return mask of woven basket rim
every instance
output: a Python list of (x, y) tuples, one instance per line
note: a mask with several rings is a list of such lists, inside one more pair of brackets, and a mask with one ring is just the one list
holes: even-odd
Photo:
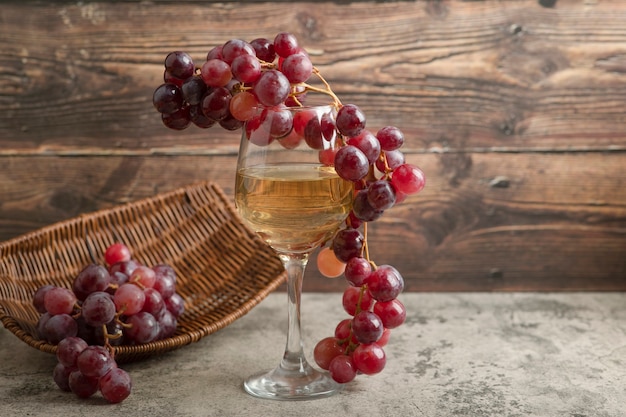
[[(230, 288), (225, 297), (219, 299), (219, 305), (207, 313), (207, 317), (201, 316), (191, 321), (193, 329), (179, 331), (172, 337), (144, 344), (114, 346), (116, 358), (119, 362), (129, 361), (173, 350), (197, 341), (210, 334), (227, 326), (247, 313), (284, 282), (286, 274), (277, 256), (244, 222), (233, 205), (219, 186), (211, 181), (204, 181), (108, 208), (81, 214), (15, 237), (0, 244), (0, 320), (6, 329), (30, 346), (40, 351), (52, 354), (56, 354), (56, 345), (40, 340), (28, 331), (23, 324), (24, 319), (19, 320), (8, 313), (3, 303), (8, 301), (2, 293), (9, 285), (18, 286), (21, 278), (6, 273), (5, 262), (11, 255), (20, 256), (20, 248), (33, 249), (29, 245), (56, 233), (73, 228), (78, 228), (83, 232), (101, 219), (114, 219), (134, 210), (149, 208), (148, 217), (157, 213), (166, 212), (169, 208), (168, 201), (177, 206), (194, 205), (188, 217), (202, 225), (209, 220), (216, 224), (219, 233), (237, 232), (238, 244), (245, 244), (252, 250), (245, 255), (251, 257), (259, 255), (266, 262), (260, 265), (263, 278), (257, 281), (257, 276), (233, 277), (220, 283), (231, 287), (243, 284), (253, 286), (240, 294), (236, 293), (237, 289)], [(190, 236), (183, 236), (192, 242), (203, 229), (189, 231)], [(199, 276), (201, 280), (209, 280), (204, 268)], [(210, 240), (214, 235), (206, 231), (205, 240)], [(209, 218), (215, 210), (219, 212), (217, 218)], [(175, 232), (186, 233), (182, 226)], [(161, 248), (161, 242), (154, 242), (155, 247)], [(199, 304), (205, 300), (199, 299), (192, 302)], [(23, 297), (18, 301), (23, 304), (27, 302)], [(184, 212), (182, 221), (189, 220)], [(189, 278), (189, 285), (197, 283)], [(181, 257), (179, 261), (184, 263), (185, 259)], [(237, 260), (240, 264), (246, 262)], [(255, 275), (259, 269), (254, 269)]]

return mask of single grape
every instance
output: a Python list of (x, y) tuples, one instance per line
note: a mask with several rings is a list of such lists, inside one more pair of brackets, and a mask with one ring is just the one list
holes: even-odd
[(58, 362), (67, 368), (76, 368), (76, 363), (78, 355), (86, 348), (89, 346), (86, 341), (78, 337), (66, 337), (58, 343), (56, 355)]
[(68, 380), (68, 385), (71, 391), (80, 398), (89, 398), (97, 392), (99, 388), (99, 377), (90, 377), (85, 375), (78, 370), (75, 370), (70, 373)]
[(219, 87), (210, 91), (203, 99), (201, 105), (203, 114), (212, 120), (219, 121), (225, 118), (230, 114), (229, 111), (230, 101), (232, 97), (227, 88)]
[(368, 287), (368, 291), (376, 301), (385, 302), (395, 299), (404, 289), (404, 281), (397, 269), (389, 265), (381, 265), (367, 277), (366, 283)]
[(343, 347), (338, 344), (336, 337), (326, 337), (317, 343), (315, 347), (314, 346), (313, 356), (316, 363), (321, 369), (328, 370), (331, 361), (337, 356), (343, 354)]
[(109, 403), (120, 403), (130, 395), (132, 387), (132, 381), (130, 375), (121, 368), (115, 367), (102, 376), (99, 381), (99, 388), (102, 395)]
[(377, 180), (369, 185), (367, 191), (367, 200), (373, 209), (378, 210), (386, 210), (392, 207), (395, 203), (396, 196), (395, 191), (390, 182), (386, 180)]
[(417, 193), (423, 189), (425, 185), (425, 177), (423, 172), (417, 167), (413, 165), (405, 163), (394, 170), (392, 175), (391, 182), (396, 190), (408, 195)]
[(251, 41), (250, 45), (254, 48), (257, 58), (263, 61), (270, 63), (275, 60), (276, 56), (273, 43), (269, 40), (265, 38), (258, 38)]
[(155, 317), (149, 313), (145, 312), (139, 312), (139, 313), (131, 315), (126, 319), (126, 324), (130, 326), (126, 328), (125, 333), (126, 337), (132, 341), (139, 344), (147, 343), (155, 340), (159, 334), (159, 326)]
[(371, 266), (370, 262), (366, 259), (361, 257), (354, 257), (349, 259), (345, 266), (344, 275), (346, 279), (352, 286), (357, 287), (361, 287), (371, 272)]
[(352, 331), (359, 343), (368, 344), (376, 342), (382, 335), (384, 327), (382, 321), (378, 315), (369, 311), (364, 310), (357, 313), (352, 320)]
[(192, 59), (187, 53), (180, 51), (170, 52), (166, 57), (165, 62), (165, 66), (166, 70), (174, 77), (184, 80), (192, 76), (194, 72), (194, 64)]
[(107, 265), (111, 265), (115, 264), (119, 262), (128, 262), (131, 258), (131, 252), (129, 248), (123, 243), (118, 242), (111, 245), (105, 250), (104, 259)]
[(404, 323), (406, 316), (406, 310), (404, 304), (397, 299), (393, 299), (386, 302), (376, 302), (373, 308), (373, 312), (379, 316), (385, 328), (392, 329), (397, 327)]
[(227, 85), (232, 78), (232, 74), (230, 65), (222, 60), (218, 59), (210, 59), (203, 64), (201, 68), (201, 77), (208, 87), (223, 87)]
[(337, 174), (342, 178), (349, 181), (357, 181), (365, 177), (369, 170), (369, 163), (365, 154), (359, 149), (351, 145), (346, 145), (339, 149), (336, 154), (334, 164)]
[(159, 327), (159, 333), (156, 339), (163, 339), (174, 336), (177, 326), (177, 320), (172, 313), (168, 309), (164, 309), (161, 313), (157, 319)]
[(223, 61), (228, 64), (232, 64), (237, 57), (243, 56), (247, 55), (255, 58), (256, 61), (256, 52), (253, 46), (252, 46), (247, 42), (243, 40), (239, 39), (231, 39), (224, 44), (222, 48), (221, 53)]
[(265, 122), (269, 124), (268, 130), (270, 135), (274, 138), (279, 139), (289, 134), (293, 127), (293, 116), (291, 112), (285, 108), (276, 107), (271, 109), (266, 109)]
[(136, 314), (142, 310), (145, 300), (145, 295), (143, 290), (135, 284), (127, 283), (119, 287), (113, 296), (113, 300), (117, 311), (123, 314), (128, 315)]
[(37, 312), (43, 314), (47, 312), (44, 301), (45, 294), (50, 290), (56, 286), (52, 285), (43, 285), (37, 289), (33, 297), (33, 304)]
[(231, 66), (231, 70), (234, 78), (243, 83), (253, 83), (257, 81), (261, 74), (261, 67), (260, 63), (256, 57), (251, 55), (240, 55), (233, 60)]
[[(109, 271), (103, 266), (95, 264), (86, 265), (73, 280), (72, 289), (77, 298), (82, 301), (90, 294), (97, 291), (106, 291), (111, 281), (111, 277)], [(130, 265), (119, 262), (112, 265), (110, 270), (121, 271), (128, 269), (122, 268), (122, 264), (128, 267)], [(131, 261), (123, 261), (126, 262), (133, 262)]]
[(343, 262), (348, 262), (350, 258), (361, 256), (364, 238), (360, 231), (356, 229), (343, 229), (338, 231), (333, 240), (332, 247), (336, 257)]
[(147, 288), (144, 290), (145, 298), (144, 307), (143, 305), (142, 311), (149, 313), (155, 317), (159, 317), (161, 313), (165, 310), (165, 305), (164, 298), (158, 290), (154, 288)]
[(183, 313), (185, 309), (184, 302), (183, 298), (177, 292), (170, 297), (164, 300), (167, 310), (171, 312), (175, 318), (180, 317)]
[(143, 265), (139, 265), (132, 273), (129, 278), (129, 282), (136, 284), (144, 288), (152, 288), (156, 281), (156, 275), (155, 271), (151, 268)]
[(323, 247), (319, 252), (317, 256), (317, 266), (320, 273), (324, 276), (330, 278), (335, 278), (340, 276), (344, 272), (346, 264), (338, 259), (335, 255), (333, 251), (330, 247)]
[(177, 277), (176, 272), (172, 266), (167, 264), (158, 264), (152, 267), (152, 268), (157, 276), (158, 280), (160, 275), (161, 276), (166, 278), (171, 281), (175, 284), (177, 280)]
[(71, 388), (69, 384), (69, 377), (72, 372), (76, 370), (75, 368), (67, 367), (61, 363), (57, 363), (53, 371), (53, 380), (60, 389), (67, 392), (71, 392)]
[(166, 114), (173, 113), (182, 107), (183, 103), (183, 95), (182, 90), (178, 86), (171, 83), (164, 83), (155, 89), (153, 96), (153, 105), (159, 113)]
[(358, 135), (364, 128), (366, 124), (366, 120), (365, 116), (357, 106), (352, 104), (346, 104), (339, 109), (336, 119), (336, 124), (337, 128), (341, 134), (347, 137), (353, 137)]
[(360, 290), (362, 288), (350, 286), (344, 290), (342, 297), (342, 304), (345, 310), (349, 315), (353, 316), (358, 313), (356, 311), (369, 310), (374, 303), (374, 300), (369, 292)]
[(298, 52), (299, 51), (299, 47), (297, 39), (293, 34), (285, 32), (279, 32), (275, 37), (273, 42), (275, 53), (281, 57), (287, 57)]
[(362, 344), (356, 347), (353, 353), (352, 357), (357, 370), (367, 375), (372, 375), (380, 372), (383, 370), (386, 363), (386, 356), (382, 347), (375, 343), (370, 344)]
[(229, 105), (229, 110), (232, 115), (239, 120), (246, 121), (252, 118), (258, 111), (258, 107), (259, 103), (255, 95), (247, 91), (243, 91), (234, 95), (231, 99)]
[(278, 70), (269, 70), (262, 73), (253, 88), (253, 92), (261, 103), (266, 106), (275, 106), (284, 102), (288, 97), (290, 90), (290, 84), (288, 79)]
[(305, 82), (312, 76), (313, 66), (309, 57), (305, 54), (292, 54), (284, 59), (281, 66), (281, 70), (285, 76), (286, 76), (290, 83), (296, 84)]
[(358, 343), (351, 333), (351, 329), (352, 319), (344, 319), (338, 323), (335, 329), (334, 335), (340, 345), (343, 346), (352, 339), (355, 344)]
[(115, 363), (109, 352), (104, 346), (92, 345), (84, 349), (77, 357), (76, 364), (79, 371), (85, 376), (99, 378), (111, 369)]
[(94, 327), (103, 325), (113, 320), (116, 313), (116, 307), (110, 294), (106, 292), (94, 292), (85, 298), (81, 307), (81, 316), (85, 319), (86, 323)]
[(183, 95), (184, 101), (191, 105), (196, 105), (200, 103), (203, 97), (206, 93), (208, 89), (207, 85), (204, 81), (200, 76), (194, 76), (185, 80), (181, 87)]
[(322, 130), (320, 121), (317, 116), (311, 118), (306, 125), (304, 129), (304, 137), (305, 141), (309, 147), (313, 149), (320, 150), (324, 149), (326, 142), (322, 134)]
[(350, 382), (355, 379), (357, 373), (357, 369), (352, 358), (347, 355), (343, 354), (337, 356), (333, 358), (329, 365), (328, 369), (333, 380), (339, 383), (346, 383)]
[(44, 297), (44, 306), (46, 311), (53, 315), (66, 314), (70, 314), (72, 313), (77, 302), (77, 299), (74, 293), (68, 289), (60, 287), (54, 287), (45, 292)]
[(401, 130), (395, 127), (391, 126), (386, 126), (379, 130), (376, 135), (380, 143), (382, 150), (386, 151), (390, 151), (395, 150), (399, 148), (403, 145), (404, 141), (404, 135)]

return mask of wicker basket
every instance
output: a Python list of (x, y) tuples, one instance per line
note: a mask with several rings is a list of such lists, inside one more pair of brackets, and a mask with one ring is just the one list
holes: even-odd
[(130, 361), (173, 350), (196, 341), (226, 326), (249, 311), (284, 281), (284, 269), (273, 251), (249, 229), (243, 224), (237, 212), (219, 187), (211, 183), (201, 183), (129, 204), (84, 215), (52, 225), (0, 244), (0, 319), (5, 327), (28, 345), (47, 353), (56, 353), (56, 346), (37, 339), (36, 326), (39, 316), (32, 304), (32, 297), (37, 288), (44, 284), (70, 287), (74, 276), (95, 257), (97, 263), (103, 263), (103, 253), (107, 246), (116, 241), (124, 242), (131, 248), (134, 258), (148, 265), (166, 262), (175, 268), (178, 276), (177, 291), (185, 300), (185, 312), (179, 319), (177, 332), (173, 337), (151, 343), (116, 347), (116, 361)]

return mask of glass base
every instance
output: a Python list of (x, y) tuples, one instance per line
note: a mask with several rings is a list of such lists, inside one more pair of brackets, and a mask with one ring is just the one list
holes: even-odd
[(248, 378), (244, 383), (244, 388), (246, 392), (253, 396), (260, 398), (278, 400), (308, 400), (327, 397), (341, 391), (342, 385), (334, 381), (328, 374), (318, 371), (307, 364), (304, 369), (296, 370), (287, 370), (279, 366), (279, 367), (271, 371), (254, 375)]

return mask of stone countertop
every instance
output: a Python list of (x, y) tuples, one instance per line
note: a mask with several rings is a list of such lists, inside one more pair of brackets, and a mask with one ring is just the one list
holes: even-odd
[[(620, 417), (626, 415), (626, 293), (406, 293), (400, 296), (408, 309), (407, 323), (394, 331), (386, 349), (388, 360), (385, 370), (376, 376), (360, 376), (334, 397), (309, 401), (284, 402), (257, 399), (245, 394), (240, 383), (249, 374), (277, 365), (285, 343), (286, 297), (285, 293), (273, 293), (246, 316), (228, 327), (193, 344), (168, 354), (121, 366), (130, 373), (134, 383), (132, 395), (119, 405), (108, 405), (99, 394), (87, 400), (81, 400), (56, 388), (51, 376), (56, 359), (27, 346), (6, 330), (0, 327), (0, 412), (1, 416), (238, 416), (425, 416), (511, 417), (518, 416), (551, 417)], [(339, 320), (346, 317), (341, 308), (341, 294), (304, 293), (301, 319), (308, 357), (316, 341), (330, 334)]]

